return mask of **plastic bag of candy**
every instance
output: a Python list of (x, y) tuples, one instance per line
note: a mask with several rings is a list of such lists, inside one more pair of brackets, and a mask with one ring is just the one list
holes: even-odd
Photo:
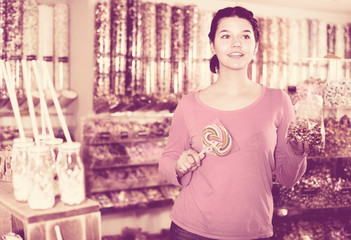
[(308, 142), (310, 151), (310, 154), (318, 153), (324, 148), (325, 144), (325, 134), (323, 114), (323, 99), (321, 95), (309, 93), (305, 98), (301, 99), (294, 105), (295, 115), (296, 116), (295, 121), (290, 124), (288, 131), (287, 141)]

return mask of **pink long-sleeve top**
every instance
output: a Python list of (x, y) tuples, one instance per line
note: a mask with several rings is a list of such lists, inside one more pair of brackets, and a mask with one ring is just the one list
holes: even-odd
[[(286, 135), (289, 123), (294, 119), (294, 112), (289, 96), (281, 90), (263, 87), (261, 95), (254, 103), (242, 109), (231, 111), (218, 110), (205, 105), (198, 97), (198, 91), (184, 96), (177, 106), (172, 121), (168, 142), (159, 164), (159, 172), (169, 183), (182, 186), (180, 193), (175, 202), (171, 212), (171, 220), (179, 226), (188, 231), (208, 238), (238, 240), (253, 239), (273, 236), (272, 217), (273, 213), (272, 182), (273, 171), (279, 182), (286, 187), (291, 187), (299, 180), (306, 170), (306, 155), (295, 155), (286, 141)], [(234, 147), (228, 155), (218, 156), (207, 153), (200, 167), (194, 172), (188, 173), (178, 180), (175, 170), (176, 162), (183, 151), (192, 148), (199, 152), (202, 150), (201, 134), (204, 127), (216, 121), (220, 121), (232, 136)]]

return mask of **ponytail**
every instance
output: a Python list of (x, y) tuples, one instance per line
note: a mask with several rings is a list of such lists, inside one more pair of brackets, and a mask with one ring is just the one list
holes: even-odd
[(217, 56), (215, 53), (215, 56), (214, 54), (210, 60), (210, 68), (211, 72), (216, 74), (219, 70), (219, 61)]

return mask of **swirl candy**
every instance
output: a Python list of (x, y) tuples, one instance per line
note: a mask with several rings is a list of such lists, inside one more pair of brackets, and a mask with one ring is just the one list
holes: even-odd
[(227, 154), (231, 151), (232, 145), (232, 138), (229, 133), (225, 128), (220, 122), (219, 122), (208, 125), (204, 128), (202, 132), (202, 137), (203, 149), (201, 153), (207, 152), (218, 155), (219, 156), (223, 156)]

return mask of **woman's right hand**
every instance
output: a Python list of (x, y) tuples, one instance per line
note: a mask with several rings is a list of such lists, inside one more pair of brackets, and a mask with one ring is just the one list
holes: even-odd
[(184, 176), (185, 174), (189, 172), (194, 171), (201, 165), (201, 161), (205, 156), (205, 154), (199, 155), (199, 153), (192, 149), (188, 149), (182, 153), (178, 160), (175, 168), (177, 176), (180, 177)]

